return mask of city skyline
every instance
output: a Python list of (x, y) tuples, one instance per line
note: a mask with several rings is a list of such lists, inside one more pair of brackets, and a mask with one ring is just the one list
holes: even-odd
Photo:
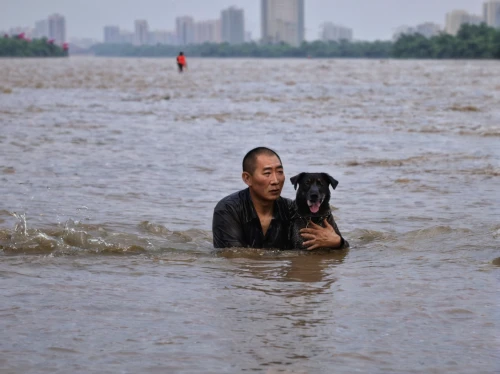
[[(47, 0), (42, 3), (31, 0), (3, 0), (6, 11), (0, 12), (0, 30), (7, 30), (12, 27), (29, 26), (33, 27), (34, 23), (52, 13), (62, 14), (66, 19), (68, 39), (75, 38), (92, 38), (99, 41), (103, 41), (103, 28), (108, 25), (116, 25), (123, 29), (134, 30), (134, 22), (138, 19), (148, 20), (150, 30), (175, 30), (176, 17), (190, 16), (197, 21), (218, 18), (222, 9), (234, 6), (244, 9), (245, 15), (245, 29), (252, 34), (253, 39), (257, 40), (261, 38), (260, 0), (211, 0), (209, 5), (207, 1), (193, 0), (143, 0), (140, 6), (116, 0), (107, 0), (105, 4), (92, 0), (82, 3), (71, 0)], [(396, 0), (305, 0), (305, 32), (306, 40), (317, 40), (320, 27), (325, 21), (341, 24), (354, 30), (356, 39), (362, 40), (391, 39), (395, 29), (404, 24), (417, 24), (425, 22), (435, 22), (444, 27), (446, 14), (455, 9), (462, 9), (473, 14), (482, 15), (484, 0), (441, 0), (437, 2), (429, 0), (421, 0), (417, 5), (414, 1)]]
[(305, 39), (304, 35), (305, 27), (305, 13), (304, 0), (261, 0), (261, 32), (260, 39), (265, 43), (273, 43), (284, 42), (293, 46), (299, 46)]

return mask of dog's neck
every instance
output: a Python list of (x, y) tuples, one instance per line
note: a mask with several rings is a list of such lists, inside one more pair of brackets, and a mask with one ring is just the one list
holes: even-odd
[(306, 222), (310, 222), (311, 221), (317, 223), (317, 222), (321, 222), (325, 219), (328, 219), (331, 215), (331, 211), (327, 211), (322, 214), (321, 213), (315, 214), (309, 214), (311, 213), (305, 214), (300, 214), (297, 210), (294, 215), (293, 218), (298, 219), (300, 219)]
[(320, 207), (320, 210), (316, 213), (310, 212), (307, 203), (303, 202), (299, 202), (296, 198), (296, 211), (294, 217), (299, 218), (306, 221), (311, 221), (315, 222), (322, 221), (327, 218), (331, 215), (330, 205), (329, 207), (330, 196), (326, 196)]

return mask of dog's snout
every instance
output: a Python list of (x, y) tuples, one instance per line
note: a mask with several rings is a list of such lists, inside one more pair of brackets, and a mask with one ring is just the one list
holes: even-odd
[(314, 201), (318, 201), (320, 198), (320, 192), (317, 187), (318, 186), (312, 186), (310, 190), (308, 192), (307, 196), (309, 200)]
[(323, 193), (318, 185), (314, 183), (309, 188), (306, 195), (307, 199), (312, 202), (316, 202), (322, 200), (324, 196), (324, 193)]

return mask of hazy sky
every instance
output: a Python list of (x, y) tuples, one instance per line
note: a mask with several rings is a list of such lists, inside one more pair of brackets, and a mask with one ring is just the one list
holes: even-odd
[[(234, 5), (245, 9), (246, 29), (251, 32), (254, 39), (260, 38), (260, 0), (85, 0), (0, 0), (0, 31), (19, 26), (33, 26), (35, 22), (57, 12), (65, 16), (67, 25), (67, 38), (78, 37), (87, 37), (103, 40), (103, 26), (108, 25), (117, 25), (124, 29), (133, 30), (135, 19), (145, 19), (149, 22), (150, 30), (161, 29), (173, 30), (176, 16), (191, 15), (197, 20), (218, 18), (221, 9)], [(395, 28), (402, 25), (415, 25), (422, 22), (430, 21), (444, 25), (445, 14), (454, 9), (463, 9), (476, 14), (482, 14), (482, 4), (485, 0), (306, 0), (306, 39), (311, 40), (318, 38), (319, 27), (322, 22), (329, 21), (353, 28), (355, 39), (370, 40), (391, 38)]]

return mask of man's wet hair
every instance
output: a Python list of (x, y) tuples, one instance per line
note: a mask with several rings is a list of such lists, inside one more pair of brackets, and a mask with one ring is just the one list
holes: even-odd
[(281, 164), (281, 159), (277, 153), (271, 149), (266, 147), (258, 147), (249, 151), (245, 156), (242, 163), (243, 172), (246, 172), (252, 175), (256, 169), (256, 165), (257, 157), (263, 154), (270, 156), (276, 156), (279, 160)]

